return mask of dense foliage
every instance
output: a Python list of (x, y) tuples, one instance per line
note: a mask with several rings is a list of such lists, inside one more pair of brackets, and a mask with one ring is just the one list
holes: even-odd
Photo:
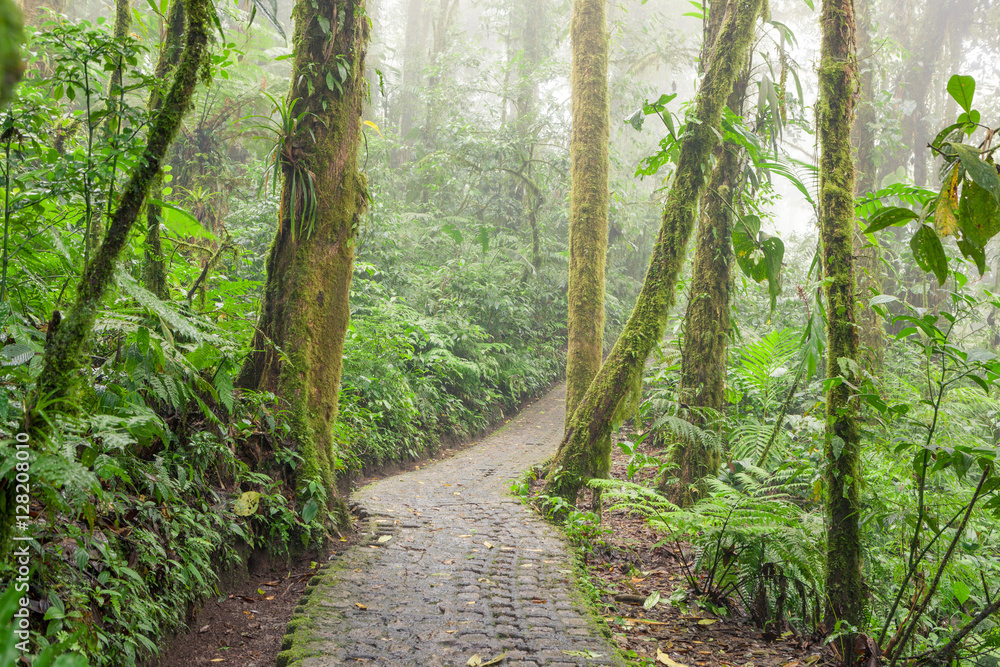
[[(292, 444), (286, 404), (271, 394), (233, 389), (257, 321), (268, 251), (279, 213), (279, 173), (301, 118), (289, 104), (288, 2), (219, 2), (209, 86), (200, 86), (151, 203), (162, 207), (158, 251), (145, 229), (132, 232), (90, 339), (71, 410), (44, 412), (58, 425), (51, 437), (18, 450), (26, 409), (43, 368), (43, 346), (69, 305), (136, 163), (154, 113), (148, 102), (166, 83), (153, 75), (170, 1), (135, 3), (130, 35), (114, 39), (100, 2), (84, 2), (30, 30), (24, 79), (0, 117), (3, 236), (0, 275), (0, 478), (13, 479), (30, 463), (29, 521), (14, 530), (30, 551), (30, 650), (38, 666), (75, 651), (98, 665), (130, 665), (151, 655), (166, 632), (184, 623), (189, 606), (215, 593), (219, 569), (240, 566), (255, 548), (283, 556), (332, 537), (319, 509), (330, 489), (296, 475), (304, 460)], [(359, 220), (336, 439), (339, 482), (366, 469), (432, 454), (441, 442), (472, 437), (557, 380), (565, 368), (569, 194), (568, 1), (481, 1), (465, 15), (420, 10), (439, 3), (368, 1), (373, 32), (360, 169), (367, 179), (368, 211)], [(831, 635), (863, 633), (900, 660), (996, 659), (1000, 653), (997, 443), (1000, 432), (997, 243), (1000, 179), (995, 177), (997, 97), (982, 93), (995, 85), (997, 7), (978, 2), (944, 22), (933, 2), (876, 3), (886, 26), (869, 27), (881, 50), (863, 56), (876, 82), (863, 92), (873, 173), (857, 199), (861, 250), (875, 256), (857, 299), (875, 317), (870, 360), (849, 369), (861, 378), (850, 394), (863, 410), (862, 528), (867, 590), (865, 627), (825, 626)], [(666, 541), (690, 540), (698, 553), (687, 595), (721, 614), (746, 615), (764, 629), (812, 632), (822, 623), (825, 550), (823, 426), (825, 375), (824, 307), (812, 227), (777, 238), (784, 218), (815, 216), (815, 171), (795, 148), (812, 144), (812, 84), (791, 22), (811, 41), (816, 19), (808, 2), (774, 2), (751, 61), (751, 99), (744, 114), (726, 109), (720, 136), (742, 150), (732, 239), (737, 266), (723, 410), (693, 420), (677, 394), (683, 313), (673, 314), (644, 374), (644, 396), (633, 422), (639, 435), (619, 438), (634, 471), (653, 469), (649, 484), (592, 481), (607, 497), (647, 516)], [(639, 292), (685, 130), (697, 124), (689, 97), (693, 56), (681, 29), (700, 25), (705, 7), (633, 2), (609, 7), (611, 135), (605, 348), (614, 343)], [(723, 467), (695, 506), (678, 509), (661, 495), (672, 447), (692, 441), (718, 452)], [(601, 539), (590, 521), (570, 513), (569, 529), (583, 539)], [(153, 259), (166, 267), (166, 293), (147, 281)], [(6, 628), (16, 602), (9, 593), (0, 600), (0, 625)], [(15, 581), (18, 563), (4, 556), (0, 581)], [(781, 192), (803, 199), (777, 210)], [(17, 649), (2, 635), (0, 661)], [(974, 76), (949, 77), (956, 62)], [(123, 87), (110, 86), (114, 71), (123, 70)], [(679, 262), (681, 294), (690, 269)]]

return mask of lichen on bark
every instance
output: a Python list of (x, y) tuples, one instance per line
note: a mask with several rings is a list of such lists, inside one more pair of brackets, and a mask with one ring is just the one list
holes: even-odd
[(572, 111), (570, 221), (570, 256), (568, 286), (568, 329), (566, 419), (567, 427), (575, 410), (601, 365), (603, 350), (605, 271), (608, 218), (609, 122), (610, 117), (607, 84), (608, 58), (608, 37), (604, 0), (574, 0), (571, 27), (572, 51)]
[[(296, 471), (300, 488), (318, 481), (326, 490), (327, 508), (335, 524), (347, 526), (346, 505), (335, 496), (335, 473), (338, 451), (332, 428), (337, 414), (343, 347), (350, 314), (348, 300), (353, 267), (355, 234), (367, 200), (366, 180), (356, 167), (365, 89), (364, 63), (369, 31), (363, 0), (302, 0), (295, 6), (293, 85), (287, 103), (301, 119), (293, 136), (284, 137), (285, 149), (280, 163), (284, 179), (278, 226), (267, 260), (267, 276), (257, 332), (237, 383), (240, 387), (272, 391), (287, 410), (294, 444), (305, 463)], [(307, 176), (313, 179), (314, 200), (303, 200), (303, 188), (291, 188), (292, 181)], [(340, 79), (338, 64), (347, 67), (347, 78)], [(329, 72), (336, 82), (332, 89), (327, 84)]]
[[(828, 378), (841, 380), (832, 383), (826, 394), (825, 476), (827, 496), (827, 565), (826, 569), (827, 631), (832, 630), (835, 622), (842, 621), (857, 627), (863, 623), (860, 529), (860, 435), (857, 414), (857, 399), (852, 397), (859, 380), (857, 325), (855, 315), (855, 285), (852, 240), (855, 225), (854, 206), (854, 172), (850, 137), (856, 87), (855, 29), (852, 0), (824, 0), (822, 12), (822, 36), (817, 113), (820, 144), (820, 226), (827, 319), (828, 359)], [(838, 642), (846, 664), (852, 664), (853, 637), (846, 635)]]
[(667, 198), (659, 232), (644, 282), (635, 306), (619, 338), (574, 413), (550, 469), (546, 492), (573, 502), (588, 478), (605, 475), (610, 465), (610, 436), (614, 421), (621, 416), (628, 397), (634, 395), (646, 360), (654, 346), (661, 340), (668, 315), (675, 302), (677, 278), (683, 265), (686, 247), (694, 226), (698, 203), (706, 185), (707, 164), (716, 142), (725, 103), (749, 50), (756, 21), (762, 10), (763, 0), (739, 0), (728, 11), (699, 91), (695, 109), (696, 122), (689, 123), (684, 133), (673, 184)]

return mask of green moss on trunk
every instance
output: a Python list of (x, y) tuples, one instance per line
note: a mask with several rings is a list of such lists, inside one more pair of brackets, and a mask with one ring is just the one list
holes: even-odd
[(181, 123), (183, 116), (190, 106), (197, 82), (203, 74), (207, 58), (212, 6), (208, 0), (186, 0), (188, 18), (187, 39), (181, 61), (161, 112), (156, 116), (149, 133), (144, 151), (122, 192), (119, 204), (112, 217), (105, 237), (95, 256), (85, 268), (77, 293), (76, 301), (46, 346), (44, 368), (38, 383), (36, 400), (28, 414), (29, 427), (34, 431), (45, 428), (53, 414), (73, 408), (72, 383), (80, 365), (82, 349), (100, 310), (103, 298), (113, 279), (118, 257), (138, 216), (149, 187), (159, 170), (161, 162)]
[[(273, 391), (288, 408), (293, 438), (304, 463), (297, 472), (300, 488), (313, 481), (324, 485), (334, 522), (346, 526), (345, 505), (335, 497), (335, 473), (338, 449), (331, 429), (337, 414), (343, 347), (350, 314), (348, 300), (353, 267), (355, 234), (368, 197), (365, 179), (356, 168), (365, 88), (364, 62), (368, 38), (368, 23), (363, 0), (302, 0), (295, 7), (295, 58), (292, 81), (298, 82), (289, 93), (288, 106), (303, 116), (295, 135), (287, 138), (282, 164), (284, 178), (279, 224), (267, 263), (267, 278), (257, 333), (237, 384), (242, 387)], [(307, 203), (302, 197), (303, 187), (292, 189), (292, 180), (308, 173), (314, 180), (315, 199)], [(339, 64), (348, 67), (347, 78), (339, 81)], [(304, 220), (306, 209), (315, 217), (311, 225)], [(326, 82), (336, 81), (332, 90)]]
[[(739, 183), (739, 148), (731, 144), (716, 146), (714, 153), (716, 161), (708, 188), (702, 199), (689, 300), (685, 316), (684, 343), (681, 356), (680, 402), (687, 407), (687, 419), (697, 426), (711, 429), (714, 418), (723, 408), (728, 341), (731, 334), (730, 307), (732, 248), (732, 214), (735, 191)], [(672, 502), (682, 506), (690, 506), (705, 492), (701, 480), (716, 473), (721, 462), (720, 452), (698, 442), (675, 443), (669, 459), (676, 467), (674, 485), (663, 488)], [(705, 61), (722, 26), (726, 2), (716, 2), (711, 5), (707, 38), (703, 56)], [(738, 113), (742, 110), (749, 78), (748, 57), (727, 100), (727, 106)]]
[(603, 354), (605, 271), (608, 217), (609, 115), (607, 83), (608, 38), (604, 0), (574, 0), (571, 27), (572, 49), (572, 130), (571, 142), (570, 257), (568, 288), (568, 332), (566, 422), (568, 427), (574, 411), (600, 368)]
[(739, 0), (728, 12), (698, 95), (695, 114), (700, 122), (690, 124), (684, 134), (675, 178), (665, 206), (661, 226), (644, 283), (633, 311), (620, 337), (572, 416), (553, 463), (546, 490), (573, 502), (587, 478), (605, 475), (609, 467), (610, 436), (613, 422), (621, 414), (627, 398), (635, 393), (647, 356), (662, 337), (668, 313), (675, 303), (677, 278), (683, 265), (686, 246), (694, 226), (698, 203), (706, 183), (707, 165), (716, 142), (726, 99), (748, 54), (756, 20), (762, 9), (763, 0)]
[[(143, 279), (146, 288), (162, 300), (168, 300), (169, 294), (166, 279), (166, 261), (163, 255), (160, 234), (160, 227), (162, 216), (162, 207), (151, 203), (146, 205), (146, 244), (144, 252)], [(165, 80), (178, 62), (181, 54), (185, 22), (184, 15), (184, 5), (182, 0), (172, 0), (169, 8), (154, 76), (157, 81)], [(156, 87), (151, 91), (148, 103), (149, 110), (156, 111), (162, 106), (162, 96)], [(155, 198), (162, 200), (162, 176), (158, 175), (150, 189)]]
[[(856, 154), (856, 178), (855, 193), (862, 196), (876, 189), (877, 161), (875, 130), (878, 119), (874, 96), (874, 50), (872, 42), (873, 23), (872, 16), (872, 0), (857, 0), (855, 6), (858, 22), (857, 43), (860, 62), (869, 63), (862, 67), (859, 75), (861, 96), (857, 119), (852, 128), (852, 141)], [(868, 304), (873, 295), (881, 292), (883, 271), (878, 247), (868, 241), (857, 225), (854, 229), (853, 250), (856, 259), (856, 273), (858, 293), (863, 307), (858, 313), (860, 330), (861, 355), (868, 370), (874, 374), (880, 373), (884, 363), (885, 334), (881, 318)]]
[[(855, 315), (855, 286), (852, 241), (855, 224), (854, 209), (854, 173), (850, 138), (856, 82), (855, 75), (855, 30), (852, 0), (824, 0), (822, 15), (823, 36), (819, 77), (820, 90), (817, 114), (821, 150), (820, 167), (820, 224), (826, 305), (828, 349), (828, 378), (840, 378), (844, 381), (826, 392), (827, 409), (825, 446), (827, 498), (827, 629), (831, 630), (837, 620), (858, 626), (863, 622), (860, 528), (860, 436), (857, 415), (857, 402), (850, 387), (858, 384), (858, 336)], [(852, 663), (853, 638), (848, 636), (839, 643), (847, 665)]]
[[(119, 255), (139, 214), (147, 192), (192, 100), (199, 77), (206, 73), (212, 6), (210, 0), (186, 0), (189, 19), (186, 46), (162, 110), (153, 121), (142, 156), (123, 189), (119, 203), (111, 218), (106, 235), (92, 260), (85, 267), (77, 292), (77, 299), (57, 328), (50, 330), (44, 353), (44, 366), (26, 415), (26, 427), (35, 443), (47, 442), (59, 414), (75, 411), (75, 382), (81, 365), (83, 349), (102, 306), (103, 298), (112, 282)], [(8, 517), (0, 515), (0, 525), (7, 525)]]

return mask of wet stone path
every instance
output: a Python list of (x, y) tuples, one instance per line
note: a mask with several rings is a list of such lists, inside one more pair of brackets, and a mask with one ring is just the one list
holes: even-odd
[(381, 480), (354, 493), (351, 500), (360, 504), (368, 525), (368, 541), (348, 551), (314, 577), (289, 626), (278, 667), (327, 667), (363, 664), (398, 667), (461, 667), (478, 664), (511, 667), (560, 667), (622, 664), (613, 648), (601, 635), (577, 588), (571, 550), (560, 534), (510, 495), (510, 485), (523, 471), (553, 455), (562, 431), (565, 388), (561, 387), (534, 403), (498, 432), (453, 457), (418, 470)]

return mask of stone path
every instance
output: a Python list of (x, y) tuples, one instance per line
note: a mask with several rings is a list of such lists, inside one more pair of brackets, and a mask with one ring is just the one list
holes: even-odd
[(495, 664), (505, 667), (559, 667), (624, 664), (600, 633), (577, 588), (572, 553), (560, 534), (510, 495), (510, 484), (527, 468), (553, 455), (562, 431), (565, 388), (560, 387), (526, 409), (515, 419), (482, 442), (436, 464), (374, 483), (356, 492), (351, 499), (361, 504), (369, 524), (369, 541), (345, 553), (316, 576), (290, 623), (278, 667), (327, 667), (362, 664), (402, 667), (464, 667), (469, 664)]

